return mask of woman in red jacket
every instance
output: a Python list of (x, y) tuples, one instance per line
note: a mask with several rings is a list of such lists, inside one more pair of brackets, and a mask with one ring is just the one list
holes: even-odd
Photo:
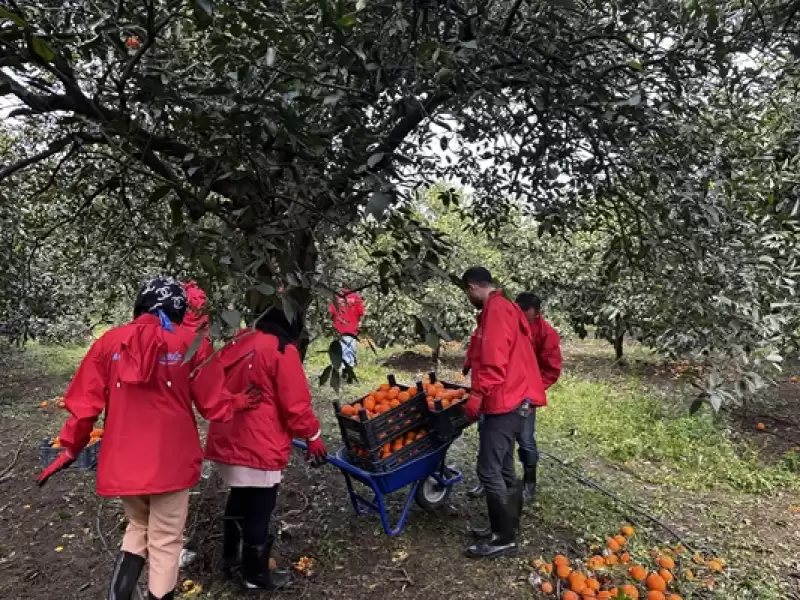
[(186, 311), (186, 296), (180, 284), (170, 277), (150, 280), (142, 287), (134, 307), (134, 320), (129, 324), (110, 330), (92, 345), (77, 371), (65, 395), (65, 403), (70, 415), (60, 434), (63, 451), (57, 460), (42, 472), (38, 480), (41, 486), (50, 476), (71, 464), (87, 444), (96, 419), (105, 410), (105, 433), (99, 455), (96, 487), (99, 496), (120, 497), (129, 522), (123, 539), (122, 550), (114, 567), (108, 600), (130, 600), (145, 561), (149, 559), (149, 599), (172, 599), (178, 573), (178, 564), (189, 501), (189, 490), (200, 478), (203, 455), (192, 405), (208, 420), (231, 420), (235, 410), (249, 407), (258, 399), (255, 394), (234, 396), (225, 391), (222, 367), (218, 360), (211, 360), (211, 344), (205, 339), (197, 351), (187, 362), (184, 358), (195, 336), (190, 330), (179, 326)]
[(229, 423), (212, 423), (207, 437), (206, 458), (217, 463), (219, 473), (230, 488), (223, 523), (223, 570), (230, 577), (241, 567), (242, 585), (247, 590), (275, 590), (289, 584), (290, 576), (287, 572), (268, 568), (274, 538), (269, 532), (271, 514), (275, 506), (283, 470), (289, 462), (293, 437), (307, 440), (309, 458), (324, 459), (327, 453), (321, 434), (319, 422), (312, 409), (310, 392), (296, 344), (303, 331), (303, 322), (298, 318), (291, 324), (282, 311), (273, 308), (252, 329), (243, 331), (220, 353), (228, 392), (240, 392), (252, 386), (260, 392), (263, 401), (256, 409), (236, 415)]

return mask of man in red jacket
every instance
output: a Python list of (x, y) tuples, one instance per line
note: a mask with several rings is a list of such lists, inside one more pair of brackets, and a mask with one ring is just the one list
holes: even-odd
[(108, 600), (130, 600), (145, 560), (149, 560), (149, 600), (172, 600), (177, 577), (190, 489), (200, 479), (203, 454), (193, 410), (193, 406), (209, 421), (229, 421), (236, 410), (249, 408), (261, 398), (255, 393), (231, 394), (224, 389), (224, 374), (220, 362), (213, 357), (210, 343), (205, 339), (191, 359), (184, 359), (195, 335), (191, 330), (180, 326), (186, 311), (186, 295), (180, 283), (171, 278), (156, 278), (143, 285), (134, 306), (134, 321), (108, 331), (89, 348), (64, 397), (70, 416), (59, 434), (64, 451), (37, 479), (42, 486), (53, 474), (69, 466), (86, 446), (96, 419), (105, 411), (105, 432), (98, 460), (96, 487), (98, 496), (121, 497), (128, 523), (110, 585)]
[(474, 266), (463, 275), (462, 282), (471, 303), (480, 310), (470, 355), (472, 374), (472, 389), (464, 411), (473, 422), (483, 415), (480, 433), (478, 475), (485, 490), (490, 525), (488, 529), (475, 529), (475, 535), (485, 540), (468, 548), (467, 555), (478, 558), (493, 558), (517, 552), (516, 538), (522, 507), (522, 486), (515, 476), (513, 446), (523, 429), (525, 421), (534, 406), (545, 406), (546, 397), (530, 340), (529, 324), (518, 306), (504, 297), (502, 291), (495, 286), (488, 269)]
[(333, 325), (339, 336), (342, 349), (342, 361), (351, 368), (357, 364), (356, 352), (360, 321), (365, 313), (363, 301), (358, 294), (347, 289), (343, 290), (335, 295), (334, 301), (329, 306), (329, 312), (333, 321)]
[[(562, 358), (560, 348), (560, 339), (558, 333), (541, 315), (541, 299), (532, 292), (524, 292), (517, 297), (516, 301), (528, 321), (531, 331), (531, 341), (545, 390), (549, 389), (559, 378), (562, 366)], [(538, 454), (535, 437), (536, 410), (532, 410), (518, 439), (519, 446), (518, 451), (519, 458), (524, 467), (524, 491), (523, 498), (525, 502), (533, 500), (536, 494)]]

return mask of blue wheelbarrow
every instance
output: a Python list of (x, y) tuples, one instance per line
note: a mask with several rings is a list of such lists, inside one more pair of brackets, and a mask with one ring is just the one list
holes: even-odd
[[(356, 514), (360, 516), (376, 512), (380, 517), (383, 528), (387, 535), (394, 536), (401, 534), (405, 524), (413, 501), (426, 510), (433, 510), (446, 504), (452, 492), (452, 486), (460, 482), (463, 476), (460, 472), (445, 465), (445, 457), (451, 443), (446, 443), (387, 472), (375, 473), (363, 470), (347, 460), (347, 449), (342, 447), (333, 455), (327, 456), (327, 462), (339, 468), (345, 479), (351, 503)], [(394, 528), (390, 523), (385, 497), (404, 488), (409, 488), (403, 506), (401, 514)], [(363, 496), (354, 488), (353, 479), (370, 489), (373, 495), (372, 499)], [(296, 447), (306, 450), (306, 443), (294, 439), (293, 443)]]

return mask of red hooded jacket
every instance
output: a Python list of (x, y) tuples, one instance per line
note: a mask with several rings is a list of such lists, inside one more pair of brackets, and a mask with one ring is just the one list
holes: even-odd
[(560, 348), (560, 339), (558, 333), (543, 317), (539, 316), (530, 324), (532, 344), (545, 390), (552, 386), (559, 378), (562, 367), (562, 358)]
[(206, 458), (216, 462), (265, 470), (282, 470), (288, 464), (292, 447), (292, 437), (311, 439), (320, 432), (320, 424), (312, 409), (311, 398), (300, 355), (295, 346), (288, 343), (281, 354), (278, 337), (251, 329), (240, 332), (236, 338), (220, 352), (228, 392), (240, 393), (252, 384), (262, 392), (262, 402), (254, 409), (237, 413), (230, 422), (211, 423), (207, 437)]
[[(81, 363), (65, 395), (65, 403), (70, 415), (60, 434), (61, 444), (76, 455), (87, 445), (95, 420), (105, 409), (104, 435), (98, 459), (97, 494), (103, 496), (149, 495), (181, 490), (191, 487), (200, 479), (202, 450), (192, 406), (196, 406), (202, 416), (210, 420), (228, 420), (233, 416), (234, 406), (232, 396), (224, 391), (222, 366), (216, 358), (208, 360), (213, 351), (206, 339), (191, 359), (184, 364), (184, 357), (194, 338), (193, 332), (183, 327), (175, 327), (173, 332), (164, 331), (157, 316), (145, 314), (126, 325), (110, 330), (94, 343)], [(208, 361), (192, 378), (193, 371)]]
[(196, 331), (208, 324), (208, 315), (203, 312), (207, 299), (205, 292), (193, 281), (186, 281), (183, 285), (187, 298), (188, 305), (182, 325)]
[(546, 406), (545, 390), (531, 343), (529, 326), (523, 313), (517, 304), (505, 298), (500, 289), (489, 296), (478, 318), (478, 324), (469, 349), (469, 358), (472, 369), (472, 398), (480, 398), (480, 412), (487, 414), (503, 414), (513, 411), (527, 398), (536, 406)]
[(341, 335), (358, 336), (360, 320), (365, 313), (364, 305), (362, 298), (356, 293), (344, 289), (341, 293), (336, 295), (334, 301), (329, 306), (329, 313), (333, 320), (334, 329)]

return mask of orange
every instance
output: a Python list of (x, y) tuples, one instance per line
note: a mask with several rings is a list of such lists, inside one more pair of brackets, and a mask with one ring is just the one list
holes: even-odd
[(376, 413), (381, 414), (385, 413), (390, 409), (389, 405), (385, 403), (380, 403), (376, 408)]
[(644, 581), (647, 577), (647, 572), (645, 568), (641, 565), (633, 565), (628, 571), (630, 576), (634, 579), (638, 581)]
[(623, 552), (620, 556), (620, 561), (625, 564), (630, 562), (631, 558), (630, 554), (627, 552)]
[(360, 411), (362, 408), (362, 404), (360, 403), (356, 403), (352, 405), (356, 413), (360, 412)]
[(560, 554), (555, 556), (553, 560), (553, 564), (558, 567), (559, 566), (568, 566), (569, 562), (566, 556)]
[(401, 403), (400, 402), (400, 401), (396, 399), (391, 401), (390, 401), (389, 405), (391, 409), (399, 407)]
[(435, 411), (435, 403), (431, 400), (429, 399), (427, 403), (428, 405), (429, 410), (433, 411), (434, 409)]
[(409, 396), (409, 397), (413, 397), (417, 395), (418, 394), (418, 390), (416, 386), (412, 386), (408, 388), (407, 392)]
[(595, 591), (590, 589), (591, 588), (584, 588), (581, 592), (581, 598), (584, 599), (588, 598), (591, 599), (595, 599), (596, 595)]
[(378, 389), (381, 392), (387, 392), (390, 390), (391, 386), (387, 383), (384, 383), (380, 385)]
[(616, 555), (612, 554), (611, 554), (604, 558), (604, 560), (606, 565), (611, 566), (618, 564), (619, 560), (619, 559)]
[(630, 597), (631, 600), (639, 600), (639, 591), (637, 587), (633, 585), (628, 584), (622, 586), (621, 591), (624, 594)]
[(647, 577), (646, 582), (648, 589), (651, 590), (662, 592), (666, 591), (667, 585), (666, 581), (657, 573), (650, 573)]
[(620, 528), (621, 535), (622, 534), (629, 537), (634, 535), (635, 531), (634, 527), (628, 524), (625, 525)]
[(364, 401), (364, 408), (368, 411), (374, 411), (376, 404), (375, 398), (371, 396), (368, 396)]
[(408, 392), (400, 392), (398, 395), (397, 400), (398, 398), (399, 402), (403, 403), (407, 402), (410, 398), (410, 396)]
[(384, 401), (388, 399), (388, 393), (384, 391), (381, 391), (374, 395), (377, 404)]
[(398, 388), (393, 388), (389, 391), (387, 396), (389, 400), (394, 400), (398, 398), (400, 391)]
[(619, 591), (618, 588), (614, 587), (612, 587), (609, 591), (611, 598), (615, 598), (619, 595)]
[(57, 402), (57, 407), (60, 408), (65, 408), (66, 406), (65, 402), (63, 399), (59, 399)]
[(397, 451), (403, 448), (404, 444), (404, 440), (402, 439), (398, 439), (393, 442), (391, 448), (393, 452)]
[(575, 571), (569, 575), (569, 585), (571, 590), (577, 593), (580, 593), (587, 587), (586, 576), (579, 572)]
[(541, 591), (546, 594), (549, 594), (553, 593), (554, 589), (552, 583), (548, 582), (544, 582), (541, 586)]
[(47, 401), (41, 401), (39, 405), (40, 408), (46, 408), (48, 405)]
[(681, 596), (677, 594), (671, 594), (668, 598), (668, 600), (682, 600)]
[(624, 546), (627, 542), (627, 540), (624, 536), (620, 535), (616, 535), (615, 537), (614, 535), (614, 539), (620, 546), (620, 547)]
[(594, 578), (590, 578), (586, 580), (586, 586), (590, 589), (595, 592), (599, 591), (601, 586), (599, 581)]
[(607, 548), (613, 552), (617, 552), (621, 550), (621, 546), (615, 538), (608, 538), (607, 541)]
[(571, 570), (568, 565), (562, 565), (557, 566), (556, 572), (557, 576), (561, 579), (566, 579), (570, 576)]
[(580, 596), (576, 593), (570, 590), (566, 590), (562, 595), (562, 600), (580, 600)]
[(666, 600), (666, 598), (663, 592), (655, 590), (652, 590), (648, 592), (647, 596), (647, 600)]
[(760, 431), (764, 431), (766, 428), (765, 424), (760, 422), (756, 425), (756, 429)]
[(709, 561), (707, 565), (709, 569), (713, 572), (721, 573), (723, 570), (723, 566), (722, 562), (717, 559), (714, 559)]
[(610, 591), (606, 590), (603, 590), (598, 592), (596, 598), (597, 596), (597, 600), (611, 600), (613, 597)]
[(449, 400), (445, 399), (444, 399), (441, 401), (442, 409), (446, 409), (450, 407), (451, 404)]
[(341, 407), (341, 414), (345, 416), (352, 416), (355, 414), (355, 410), (353, 406), (346, 404)]
[(668, 585), (672, 580), (673, 582), (674, 577), (672, 573), (668, 569), (662, 568), (658, 573), (665, 581)]
[(594, 555), (588, 560), (587, 566), (591, 569), (595, 569), (602, 568), (606, 564), (606, 560), (603, 556), (599, 555)]
[(675, 563), (673, 559), (665, 556), (658, 559), (657, 564), (664, 569), (668, 569), (670, 570), (675, 568)]

